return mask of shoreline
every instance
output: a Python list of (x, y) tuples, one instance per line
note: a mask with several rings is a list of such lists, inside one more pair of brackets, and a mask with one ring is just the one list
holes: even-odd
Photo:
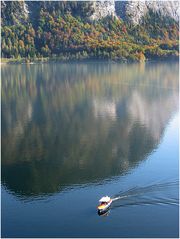
[(94, 58), (74, 59), (59, 59), (58, 57), (56, 58), (37, 58), (31, 59), (23, 58), (19, 59), (11, 58), (1, 58), (0, 64), (3, 65), (9, 64), (7, 65), (14, 64), (25, 64), (30, 65), (28, 64), (49, 63), (78, 63), (76, 62), (85, 63), (97, 62), (99, 63), (101, 62), (104, 63), (144, 63), (149, 62), (162, 61), (168, 61), (170, 60), (175, 61), (179, 61), (179, 56), (170, 56), (168, 57), (163, 57), (151, 58), (143, 60), (130, 60), (126, 59), (122, 60), (116, 59), (112, 59)]

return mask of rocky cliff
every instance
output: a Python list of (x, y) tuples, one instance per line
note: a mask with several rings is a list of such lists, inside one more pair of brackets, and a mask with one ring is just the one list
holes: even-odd
[(134, 24), (138, 24), (141, 23), (141, 19), (150, 11), (158, 14), (162, 16), (166, 16), (172, 18), (177, 21), (179, 20), (179, 1), (158, 1), (160, 0), (152, 1), (120, 1), (110, 0), (108, 1), (89, 1), (85, 2), (71, 1), (60, 1), (62, 2), (53, 1), (49, 2), (43, 1), (34, 2), (30, 1), (2, 1), (1, 6), (2, 19), (5, 21), (7, 18), (14, 23), (19, 21), (23, 21), (29, 17), (27, 16), (37, 16), (34, 14), (37, 10), (42, 8), (49, 9), (49, 11), (58, 11), (63, 12), (65, 11), (73, 13), (75, 15), (84, 15), (85, 11), (87, 16), (92, 20), (97, 20), (109, 16), (119, 17), (124, 20), (129, 21)]
[(140, 24), (141, 20), (150, 10), (160, 15), (170, 17), (177, 21), (178, 21), (179, 17), (178, 15), (179, 7), (179, 2), (177, 1), (125, 1), (116, 1), (112, 0), (114, 1), (96, 1), (93, 3), (94, 11), (93, 15), (90, 17), (93, 19), (97, 19), (108, 16), (114, 16), (122, 18), (124, 20), (130, 21), (135, 24)]
[(179, 2), (177, 1), (122, 1), (120, 2), (116, 1), (115, 4), (115, 8), (117, 16), (119, 16), (125, 20), (130, 20), (132, 23), (137, 24), (141, 23), (141, 19), (150, 11), (151, 11), (160, 15), (172, 18), (177, 21), (178, 21), (179, 17), (178, 15), (179, 7)]
[(20, 22), (24, 23), (27, 19), (28, 21), (29, 13), (28, 6), (26, 2), (24, 1), (1, 1), (1, 18), (2, 24), (18, 24), (16, 23)]

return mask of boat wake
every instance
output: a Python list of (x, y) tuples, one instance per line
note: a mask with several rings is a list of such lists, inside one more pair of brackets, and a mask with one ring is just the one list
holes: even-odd
[(178, 189), (177, 192), (177, 197), (173, 198), (168, 197), (164, 197), (162, 191), (169, 189), (177, 188), (179, 183), (178, 181), (174, 181), (174, 182), (163, 183), (159, 184), (150, 185), (143, 187), (134, 187), (129, 189), (125, 191), (121, 191), (120, 193), (116, 195), (112, 198), (113, 202), (111, 208), (130, 206), (141, 205), (149, 205), (166, 204), (179, 206)]

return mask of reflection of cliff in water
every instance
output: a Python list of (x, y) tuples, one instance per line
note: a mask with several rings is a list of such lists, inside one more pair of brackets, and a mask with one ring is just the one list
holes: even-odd
[(38, 195), (55, 192), (68, 185), (87, 183), (97, 181), (125, 173), (147, 157), (158, 145), (165, 127), (178, 106), (178, 64), (141, 65), (92, 64), (68, 65), (43, 65), (21, 66), (5, 66), (2, 70), (2, 182), (9, 189), (21, 195)]

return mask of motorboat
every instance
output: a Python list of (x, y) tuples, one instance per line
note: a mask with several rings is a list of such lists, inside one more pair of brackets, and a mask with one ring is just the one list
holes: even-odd
[(109, 208), (112, 202), (112, 200), (109, 196), (105, 196), (103, 197), (99, 200), (99, 204), (97, 208), (98, 209), (98, 213), (101, 214), (106, 212)]
[(109, 216), (110, 212), (110, 210), (108, 209), (104, 212), (98, 212), (98, 215), (102, 217), (106, 217)]

